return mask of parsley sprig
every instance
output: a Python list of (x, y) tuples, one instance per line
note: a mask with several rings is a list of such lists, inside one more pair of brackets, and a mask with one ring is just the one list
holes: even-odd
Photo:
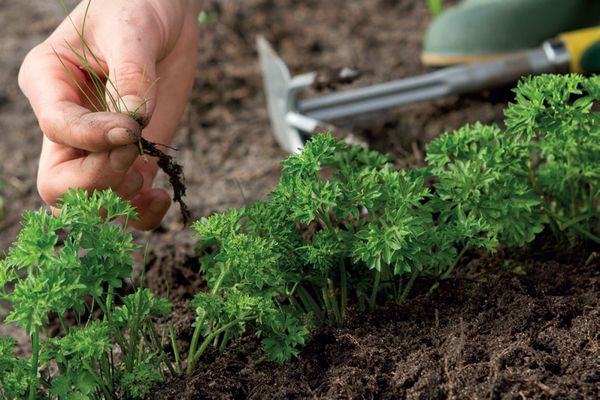
[[(45, 396), (94, 399), (144, 398), (152, 385), (165, 378), (165, 371), (176, 372), (163, 351), (162, 338), (155, 330), (156, 319), (170, 313), (170, 304), (164, 300), (157, 299), (146, 289), (141, 288), (126, 297), (117, 296), (117, 291), (132, 274), (133, 254), (138, 247), (117, 219), (137, 218), (134, 209), (110, 190), (88, 194), (82, 190), (69, 190), (59, 201), (60, 214), (55, 215), (44, 210), (24, 213), (19, 239), (0, 263), (0, 299), (8, 302), (12, 308), (5, 321), (24, 328), (31, 339), (32, 353), (29, 359), (17, 358), (13, 353), (14, 342), (3, 337), (0, 341), (0, 394), (6, 398), (37, 398)], [(60, 336), (51, 338), (46, 334), (53, 314), (58, 319), (63, 332)]]

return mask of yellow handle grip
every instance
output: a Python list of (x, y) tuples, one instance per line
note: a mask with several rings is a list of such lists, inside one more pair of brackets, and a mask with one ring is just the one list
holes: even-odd
[(600, 27), (593, 27), (560, 34), (558, 37), (565, 45), (570, 56), (570, 68), (572, 72), (580, 73), (584, 72), (581, 65), (581, 59), (586, 50), (591, 46), (600, 40)]

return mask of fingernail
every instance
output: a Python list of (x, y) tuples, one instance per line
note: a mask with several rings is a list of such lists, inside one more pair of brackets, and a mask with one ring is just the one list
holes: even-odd
[(134, 95), (127, 95), (122, 98), (121, 101), (123, 104), (123, 111), (124, 111), (135, 119), (141, 118), (145, 118), (146, 112), (146, 100)]
[(126, 172), (131, 166), (137, 157), (138, 156), (137, 149), (134, 145), (129, 145), (114, 149), (110, 152), (109, 157), (109, 162), (112, 169), (116, 172)]
[(110, 144), (116, 146), (121, 146), (134, 143), (139, 139), (139, 135), (135, 132), (130, 129), (126, 128), (122, 128), (114, 128), (108, 131), (107, 135), (107, 139)]

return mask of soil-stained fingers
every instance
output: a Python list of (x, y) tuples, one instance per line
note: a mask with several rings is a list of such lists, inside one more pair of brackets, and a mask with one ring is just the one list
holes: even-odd
[(134, 145), (123, 146), (109, 152), (90, 153), (53, 143), (49, 139), (44, 138), (38, 174), (38, 190), (42, 198), (46, 203), (51, 205), (55, 204), (58, 198), (70, 188), (82, 188), (89, 191), (111, 187), (120, 196), (127, 199), (131, 199), (142, 189), (144, 181), (143, 174), (131, 167), (138, 156), (138, 148)]

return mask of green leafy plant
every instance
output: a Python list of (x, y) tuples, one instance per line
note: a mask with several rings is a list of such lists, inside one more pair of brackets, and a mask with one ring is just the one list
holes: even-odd
[[(523, 247), (548, 227), (560, 244), (576, 240), (600, 241), (598, 204), (600, 165), (600, 130), (594, 105), (600, 97), (600, 79), (574, 75), (525, 78), (516, 89), (516, 102), (506, 109), (506, 130), (477, 123), (440, 136), (427, 147), (427, 167), (397, 171), (387, 157), (362, 147), (351, 147), (326, 134), (313, 137), (301, 153), (282, 161), (281, 179), (268, 200), (201, 219), (193, 224), (199, 238), (200, 268), (210, 289), (197, 294), (191, 303), (197, 312), (187, 360), (180, 357), (172, 324), (167, 335), (157, 332), (156, 320), (170, 313), (170, 305), (143, 287), (124, 297), (116, 294), (132, 271), (132, 255), (137, 246), (116, 219), (136, 218), (132, 207), (109, 190), (89, 195), (81, 190), (71, 190), (61, 198), (59, 216), (43, 211), (25, 213), (19, 238), (0, 265), (0, 299), (8, 302), (12, 308), (6, 320), (25, 329), (32, 341), (31, 358), (15, 357), (15, 340), (0, 337), (0, 395), (9, 398), (144, 398), (155, 384), (170, 376), (193, 372), (208, 349), (224, 351), (233, 340), (251, 332), (260, 338), (267, 360), (283, 363), (298, 354), (314, 327), (323, 324), (343, 325), (350, 305), (364, 311), (387, 302), (403, 303), (418, 278), (428, 279), (434, 291), (441, 280), (450, 278), (465, 254), (472, 250), (494, 251), (499, 247)], [(46, 333), (53, 318), (61, 325), (60, 335), (50, 338)], [(163, 351), (169, 338), (175, 362)]]
[[(506, 130), (477, 123), (442, 135), (427, 147), (427, 168), (397, 171), (385, 156), (361, 147), (350, 147), (328, 135), (317, 135), (308, 142), (302, 152), (283, 161), (280, 182), (267, 201), (204, 218), (193, 225), (200, 239), (201, 271), (207, 277), (211, 292), (198, 294), (193, 303), (197, 313), (189, 373), (208, 345), (223, 350), (230, 339), (250, 329), (262, 337), (267, 359), (283, 361), (294, 355), (313, 325), (325, 323), (343, 324), (349, 304), (354, 303), (360, 309), (373, 308), (385, 301), (404, 302), (418, 277), (433, 279), (432, 291), (437, 288), (440, 280), (449, 278), (468, 250), (481, 249), (494, 252), (499, 246), (520, 247), (532, 241), (549, 225), (559, 240), (572, 240), (577, 237), (598, 242), (598, 189), (600, 161), (600, 134), (598, 116), (591, 106), (600, 98), (599, 79), (571, 75), (527, 78), (518, 85), (516, 101), (506, 111)], [(277, 324), (287, 315), (293, 323), (282, 330)], [(280, 332), (279, 340), (271, 341), (272, 332)]]
[(556, 235), (569, 237), (581, 236), (600, 244), (600, 228), (598, 218), (600, 187), (600, 117), (594, 107), (600, 99), (600, 76), (595, 76), (588, 78), (573, 74), (571, 75), (549, 75), (521, 80), (516, 89), (517, 101), (506, 110), (506, 119), (507, 131), (514, 135), (520, 134), (531, 144), (532, 150), (529, 175), (531, 186), (539, 198), (543, 206), (543, 212), (547, 216)]
[[(70, 190), (59, 200), (60, 215), (53, 215), (43, 210), (25, 213), (19, 238), (0, 263), (0, 299), (8, 302), (12, 308), (5, 321), (22, 327), (31, 339), (32, 353), (29, 359), (16, 358), (12, 352), (15, 342), (4, 338), (0, 342), (0, 395), (9, 398), (25, 398), (34, 399), (45, 395), (66, 398), (110, 399), (117, 398), (143, 398), (153, 384), (165, 378), (165, 373), (175, 374), (175, 370), (163, 350), (163, 337), (156, 332), (155, 319), (170, 313), (168, 301), (157, 299), (146, 289), (138, 289), (132, 294), (120, 298), (116, 292), (131, 275), (135, 245), (130, 234), (125, 233), (123, 225), (113, 221), (117, 219), (137, 218), (133, 208), (110, 190), (88, 194), (82, 190)], [(47, 331), (52, 319), (58, 320), (62, 333), (59, 337), (48, 338)]]

